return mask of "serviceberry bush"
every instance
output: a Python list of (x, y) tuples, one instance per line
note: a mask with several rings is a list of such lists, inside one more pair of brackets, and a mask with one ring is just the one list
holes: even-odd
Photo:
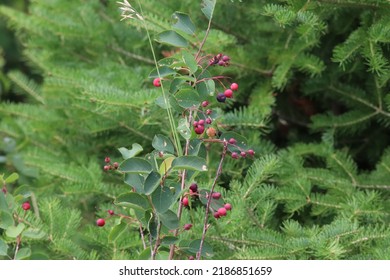
[[(211, 257), (213, 250), (206, 237), (208, 229), (213, 226), (210, 220), (224, 218), (232, 208), (231, 204), (224, 202), (230, 200), (218, 191), (220, 179), (227, 156), (234, 160), (240, 160), (247, 156), (254, 157), (254, 151), (248, 147), (244, 137), (231, 130), (225, 128), (221, 118), (225, 104), (233, 101), (235, 96), (239, 94), (237, 82), (232, 82), (231, 77), (218, 74), (219, 67), (230, 67), (231, 58), (224, 53), (210, 54), (203, 50), (209, 34), (216, 1), (202, 1), (202, 10), (209, 23), (201, 41), (197, 41), (198, 32), (189, 15), (176, 11), (172, 16), (173, 22), (171, 28), (156, 35), (156, 41), (175, 48), (175, 53), (157, 61), (154, 51), (151, 36), (146, 28), (156, 67), (149, 75), (152, 84), (161, 94), (156, 100), (156, 105), (166, 112), (167, 125), (170, 129), (168, 135), (156, 134), (150, 145), (155, 149), (145, 155), (139, 143), (134, 143), (131, 150), (121, 146), (119, 150), (123, 158), (120, 164), (110, 164), (110, 157), (105, 158), (104, 171), (114, 170), (124, 176), (124, 181), (129, 187), (129, 191), (118, 196), (113, 203), (123, 211), (130, 208), (133, 215), (113, 215), (124, 222), (137, 223), (144, 248), (143, 254), (149, 254), (153, 260), (165, 254), (170, 259), (196, 257), (196, 259)], [(119, 2), (123, 20), (141, 21), (145, 26), (147, 19), (142, 14), (142, 6), (138, 10), (127, 1)], [(191, 239), (182, 236), (182, 231), (192, 230), (194, 226), (201, 232), (197, 238)], [(220, 154), (220, 161), (210, 160), (209, 154), (212, 150)], [(191, 211), (203, 212), (203, 219), (191, 217)], [(105, 226), (105, 219), (99, 218), (96, 223), (100, 227)]]

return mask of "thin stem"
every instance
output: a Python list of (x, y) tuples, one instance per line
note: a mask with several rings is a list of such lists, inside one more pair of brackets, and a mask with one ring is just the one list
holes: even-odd
[(222, 143), (224, 144), (222, 153), (218, 168), (211, 188), (209, 193), (205, 212), (205, 216), (204, 220), (203, 229), (202, 235), (200, 243), (199, 250), (196, 255), (198, 261), (200, 259), (202, 250), (203, 248), (204, 242), (208, 228), (208, 219), (209, 215), (212, 196), (211, 194), (212, 194), (216, 185), (217, 181), (222, 173), (222, 170), (223, 162), (225, 158), (227, 151), (228, 143), (226, 140)]
[(157, 238), (155, 242), (155, 245), (152, 252), (152, 260), (155, 260), (156, 255), (159, 247), (160, 245), (160, 236), (161, 228), (162, 224), (160, 220), (158, 223), (157, 232)]
[[(183, 152), (182, 153), (182, 148), (180, 144), (180, 140), (178, 134), (175, 124), (173, 116), (169, 103), (167, 95), (165, 92), (164, 87), (162, 82), (161, 84), (161, 88), (164, 101), (165, 104), (167, 108), (167, 112), (171, 130), (176, 150), (179, 156), (181, 156)], [(158, 77), (161, 78), (161, 77), (156, 56), (153, 46), (150, 34), (145, 22), (145, 20), (142, 20), (145, 29), (147, 34), (149, 44), (152, 54)], [(138, 0), (138, 4), (140, 8), (141, 15), (143, 16), (143, 13), (142, 6), (139, 0)]]
[(145, 237), (143, 231), (142, 224), (143, 223), (139, 222), (139, 226), (141, 238), (144, 250), (147, 248), (146, 242), (145, 241)]
[(202, 50), (202, 48), (203, 48), (209, 34), (211, 28), (212, 16), (211, 16), (208, 23), (208, 27), (207, 28), (206, 33), (201, 43), (198, 51), (195, 57), (195, 60), (197, 60)]
[[(186, 170), (184, 170), (181, 177), (181, 190), (184, 190), (185, 186), (185, 181), (187, 173)], [(179, 203), (177, 214), (178, 220), (180, 221), (182, 213), (183, 206), (182, 203)], [(175, 249), (175, 245), (173, 243), (170, 247), (170, 250), (169, 259), (172, 260), (174, 256)], [(190, 145), (190, 139), (187, 139), (186, 142), (185, 148), (184, 155), (188, 155), (188, 153)], [(193, 122), (192, 121), (192, 118), (193, 110), (189, 110), (189, 123)], [(178, 235), (179, 231), (179, 229), (175, 229), (174, 234), (175, 238)]]

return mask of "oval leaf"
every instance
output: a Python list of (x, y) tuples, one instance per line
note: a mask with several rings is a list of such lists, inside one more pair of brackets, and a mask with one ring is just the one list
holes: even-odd
[(172, 16), (172, 18), (174, 22), (172, 26), (173, 28), (183, 32), (190, 35), (194, 35), (196, 28), (191, 19), (187, 14), (179, 12), (175, 12)]
[(216, 0), (203, 0), (201, 6), (202, 4), (202, 8), (201, 9), (204, 15), (210, 20), (212, 18), (216, 3)]
[(8, 247), (7, 243), (1, 239), (0, 240), (0, 256), (5, 256), (7, 255)]
[(169, 230), (173, 230), (179, 227), (179, 221), (177, 216), (173, 211), (169, 210), (166, 212), (158, 215), (163, 225), (169, 229)]
[(15, 182), (17, 179), (18, 181), (19, 175), (17, 173), (13, 173), (5, 179), (5, 183), (7, 183), (7, 184)]
[(109, 234), (108, 238), (110, 242), (115, 242), (122, 234), (126, 232), (127, 227), (127, 223), (122, 220), (121, 220), (120, 224), (117, 225), (112, 228)]
[(9, 226), (6, 231), (6, 235), (11, 238), (15, 238), (19, 235), (21, 234), (25, 227), (25, 225), (21, 223), (16, 226)]
[(151, 208), (147, 199), (144, 195), (141, 195), (136, 193), (130, 192), (131, 193), (126, 193), (119, 195), (116, 199), (115, 204), (121, 206), (132, 208), (138, 210), (146, 211), (147, 209)]
[(157, 136), (156, 134), (152, 142), (152, 146), (158, 151), (167, 152), (171, 154), (175, 153), (174, 152), (174, 147), (170, 139), (167, 137), (163, 135), (158, 134)]
[(7, 228), (14, 225), (14, 221), (11, 213), (4, 211), (0, 210), (0, 228), (4, 229), (8, 229)]
[(179, 119), (178, 127), (177, 128), (180, 134), (183, 138), (187, 140), (191, 138), (191, 134), (190, 125), (187, 119), (186, 118), (183, 118)]
[(172, 169), (183, 169), (199, 171), (207, 171), (206, 159), (195, 156), (183, 156), (181, 157), (177, 157), (172, 163)]
[(168, 76), (177, 74), (176, 73), (176, 71), (167, 66), (162, 66), (158, 68), (159, 71), (156, 69), (152, 70), (150, 74), (149, 73), (149, 78), (156, 78), (160, 77), (162, 78)]
[(23, 238), (28, 238), (37, 240), (42, 239), (47, 236), (45, 232), (40, 230), (41, 229), (33, 228), (29, 228), (22, 233)]
[(15, 257), (16, 260), (21, 260), (29, 258), (31, 255), (31, 249), (29, 248), (21, 248), (17, 253)]
[(186, 51), (183, 51), (183, 60), (188, 68), (189, 68), (190, 72), (190, 74), (194, 74), (198, 69), (198, 65), (196, 60), (194, 56), (195, 55), (193, 55)]
[(138, 174), (134, 173), (126, 173), (124, 177), (124, 182), (134, 188), (136, 192), (142, 194), (145, 192), (144, 189), (144, 181), (145, 181), (144, 177)]
[(142, 146), (136, 143), (134, 143), (133, 145), (132, 143), (132, 148), (133, 149), (129, 150), (126, 148), (122, 147), (118, 149), (122, 156), (125, 160), (133, 157), (137, 155), (143, 151), (143, 150)]
[(200, 104), (200, 98), (197, 92), (198, 91), (196, 91), (192, 89), (183, 89), (176, 93), (175, 98), (180, 106), (184, 108), (189, 108), (198, 107)]
[(170, 189), (169, 187), (160, 187), (156, 189), (153, 193), (151, 197), (152, 198), (152, 202), (155, 208), (158, 213), (163, 213), (167, 211), (171, 206), (174, 201), (173, 200), (174, 195)]
[[(207, 242), (205, 240), (202, 247), (201, 256), (206, 257), (212, 257), (213, 255), (213, 249), (211, 245)], [(200, 248), (200, 244), (201, 240), (199, 239), (195, 240), (193, 240), (189, 245), (189, 251), (193, 252), (191, 253), (196, 253), (198, 252)]]
[(157, 35), (157, 37), (156, 41), (177, 47), (179, 47), (183, 48), (188, 47), (189, 44), (187, 40), (182, 36), (176, 32), (172, 30), (168, 30), (168, 31), (161, 32), (161, 33)]
[(147, 177), (145, 180), (144, 187), (145, 193), (146, 195), (150, 195), (160, 184), (161, 178), (160, 174), (158, 172), (152, 171)]
[(172, 156), (167, 158), (161, 163), (159, 170), (160, 174), (162, 175), (166, 174), (171, 167), (172, 163), (175, 158), (176, 157)]
[(138, 173), (142, 174), (146, 173), (146, 174), (150, 173), (153, 169), (151, 165), (147, 160), (139, 158), (129, 158), (122, 162), (119, 167), (119, 171), (133, 173)]

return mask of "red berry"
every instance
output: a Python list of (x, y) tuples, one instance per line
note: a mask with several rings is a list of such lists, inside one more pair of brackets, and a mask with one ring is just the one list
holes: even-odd
[(108, 210), (107, 212), (108, 212), (110, 216), (111, 214), (111, 216), (115, 214), (113, 210)]
[(233, 138), (231, 138), (228, 140), (229, 144), (232, 144), (233, 145), (237, 143), (237, 141)]
[(96, 221), (97, 226), (102, 227), (105, 225), (105, 220), (101, 218)]
[(201, 105), (203, 106), (201, 107), (206, 107), (210, 104), (209, 103), (208, 101), (203, 101)]
[(118, 162), (114, 162), (113, 165), (114, 169), (118, 169), (119, 165), (119, 163)]
[(159, 78), (155, 78), (153, 81), (153, 85), (156, 87), (160, 87), (161, 85), (161, 79)]
[(251, 149), (247, 151), (248, 154), (252, 156), (254, 156), (255, 152)]
[(206, 124), (211, 124), (212, 123), (212, 119), (211, 118), (207, 118), (206, 120)]
[(194, 130), (196, 134), (202, 134), (203, 133), (205, 129), (204, 126), (197, 126)]
[(223, 207), (222, 207), (218, 209), (217, 213), (221, 216), (226, 216), (227, 212), (227, 210)]
[(109, 171), (111, 168), (111, 166), (107, 165), (105, 165), (103, 169), (105, 170), (103, 171)]
[(192, 226), (192, 224), (185, 224), (184, 226), (184, 230), (190, 230)]
[(198, 121), (194, 121), (193, 124), (194, 127), (197, 127), (198, 125)]
[(218, 63), (219, 66), (225, 66), (225, 62), (222, 60), (221, 59)]
[(238, 84), (236, 83), (232, 83), (230, 87), (232, 89), (230, 90), (237, 91), (238, 89)]
[(233, 96), (233, 91), (230, 89), (226, 89), (228, 90), (225, 90), (224, 94), (226, 97), (227, 98), (232, 98)]
[(233, 208), (232, 207), (230, 203), (226, 203), (224, 206), (225, 209), (229, 211)]
[(238, 159), (239, 157), (238, 153), (236, 152), (232, 152), (231, 157), (235, 159)]
[(105, 162), (108, 163), (111, 161), (110, 157), (105, 157)]
[(186, 207), (189, 205), (189, 199), (186, 197), (185, 196), (182, 200), (182, 205)]
[(213, 192), (215, 193), (212, 193), (212, 198), (215, 199), (220, 199), (221, 197), (221, 193), (217, 192)]
[(194, 260), (195, 259), (194, 256), (190, 256), (189, 255), (188, 260)]
[(28, 211), (31, 207), (31, 206), (29, 202), (25, 202), (22, 204), (22, 208), (26, 211)]
[(245, 154), (247, 153), (243, 151), (240, 153), (241, 157), (245, 158), (247, 154)]
[(200, 119), (198, 122), (198, 125), (203, 126), (204, 126), (205, 122), (205, 120), (204, 119)]
[(215, 217), (213, 218), (219, 219), (220, 218), (220, 214), (217, 212), (219, 211), (215, 212), (214, 212), (213, 216)]
[(206, 112), (207, 115), (209, 115), (213, 112), (212, 111), (211, 109), (207, 109)]
[(198, 190), (198, 185), (196, 183), (192, 183), (189, 188), (193, 193), (196, 193)]

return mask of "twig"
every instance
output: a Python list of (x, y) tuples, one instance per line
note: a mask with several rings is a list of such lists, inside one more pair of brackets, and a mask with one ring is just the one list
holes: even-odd
[(211, 194), (213, 193), (217, 181), (222, 172), (223, 161), (224, 161), (227, 151), (228, 143), (225, 139), (222, 144), (224, 144), (222, 153), (216, 175), (209, 193), (205, 212), (205, 216), (204, 220), (203, 229), (202, 235), (199, 247), (199, 251), (198, 251), (196, 256), (198, 261), (200, 259), (202, 250), (203, 248), (204, 242), (208, 228), (208, 217), (209, 215), (212, 196)]

